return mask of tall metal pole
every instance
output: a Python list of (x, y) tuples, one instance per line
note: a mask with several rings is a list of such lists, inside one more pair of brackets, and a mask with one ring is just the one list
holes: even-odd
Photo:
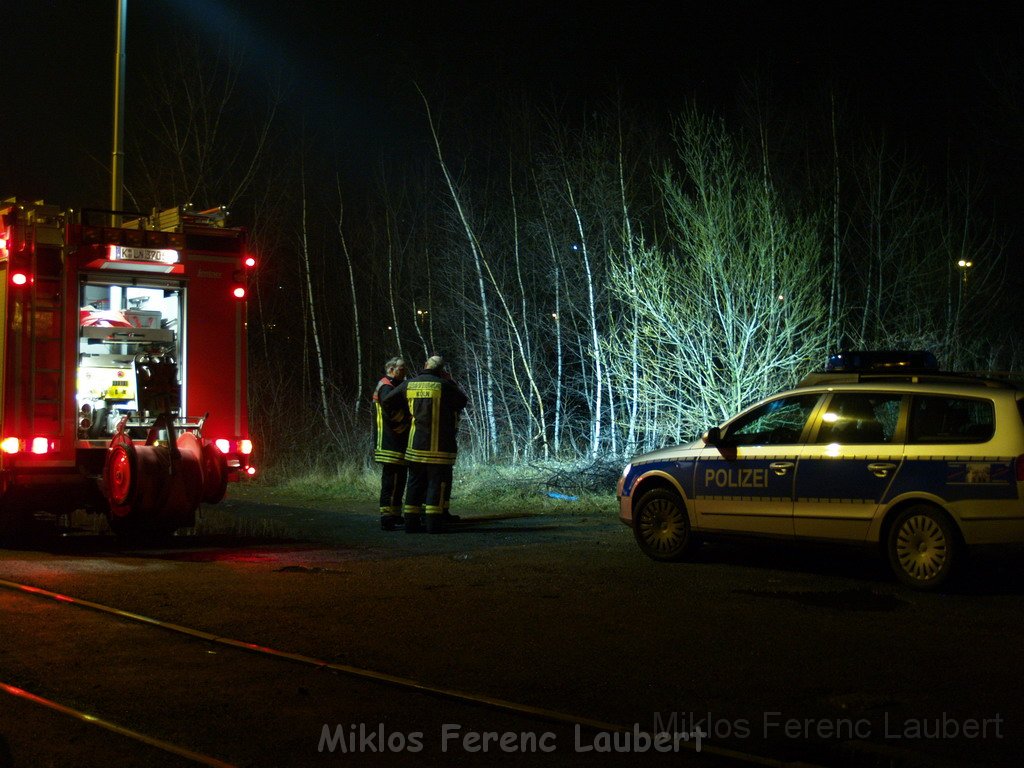
[[(115, 64), (114, 124), (113, 141), (111, 209), (115, 212), (123, 209), (124, 126), (124, 105), (126, 62), (126, 26), (127, 0), (118, 0), (117, 37)], [(116, 213), (112, 217), (112, 226), (118, 226), (120, 218)]]

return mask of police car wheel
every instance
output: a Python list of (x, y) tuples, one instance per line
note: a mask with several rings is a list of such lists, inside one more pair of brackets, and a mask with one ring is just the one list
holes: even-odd
[(666, 489), (655, 488), (642, 495), (634, 512), (634, 534), (637, 542), (643, 552), (649, 557), (657, 561), (676, 561), (683, 558), (699, 546), (699, 541), (692, 533), (687, 512), (679, 495)]
[(889, 529), (887, 543), (889, 563), (898, 580), (911, 588), (927, 590), (937, 588), (947, 581), (958, 559), (959, 543), (953, 524), (944, 513), (935, 508), (925, 505), (914, 505), (900, 513)]

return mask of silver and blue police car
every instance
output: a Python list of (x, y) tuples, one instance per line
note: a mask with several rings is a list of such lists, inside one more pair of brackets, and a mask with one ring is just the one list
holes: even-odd
[(1004, 381), (940, 372), (927, 352), (910, 354), (853, 352), (833, 356), (824, 372), (810, 375), (796, 387), (754, 404), (720, 426), (709, 429), (699, 441), (637, 456), (627, 465), (618, 484), (619, 518), (632, 529), (642, 551), (657, 561), (685, 559), (706, 537), (733, 534), (878, 545), (899, 581), (914, 588), (933, 589), (947, 581), (970, 547), (1024, 543), (1024, 390)]

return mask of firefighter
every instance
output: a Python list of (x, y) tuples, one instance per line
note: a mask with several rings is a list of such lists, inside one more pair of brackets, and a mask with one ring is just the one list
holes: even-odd
[(457, 455), (457, 432), (460, 413), (468, 401), (466, 394), (452, 379), (441, 356), (433, 355), (426, 361), (423, 371), (399, 384), (383, 400), (386, 410), (405, 411), (412, 419), (406, 456), (409, 469), (404, 511), (406, 532), (419, 532), (425, 526), (427, 533), (441, 533), (458, 518), (447, 512), (453, 469)]
[(394, 357), (386, 362), (384, 376), (378, 381), (373, 396), (375, 417), (373, 426), (374, 440), (374, 460), (381, 465), (380, 522), (382, 530), (391, 531), (402, 526), (402, 499), (407, 480), (407, 466), (405, 454), (410, 422), (409, 413), (399, 410), (385, 410), (382, 406), (382, 400), (406, 378), (406, 366), (402, 357)]

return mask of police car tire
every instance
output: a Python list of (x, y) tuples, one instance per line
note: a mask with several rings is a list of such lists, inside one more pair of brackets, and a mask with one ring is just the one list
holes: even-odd
[(653, 560), (665, 562), (677, 561), (683, 559), (699, 547), (700, 541), (692, 532), (687, 511), (680, 496), (673, 491), (662, 488), (654, 488), (641, 496), (634, 512), (634, 536), (641, 550)]
[(934, 590), (946, 583), (959, 560), (960, 544), (955, 525), (943, 511), (929, 505), (919, 504), (907, 508), (898, 515), (888, 530), (886, 548), (890, 567), (899, 581), (910, 587), (921, 590)]

